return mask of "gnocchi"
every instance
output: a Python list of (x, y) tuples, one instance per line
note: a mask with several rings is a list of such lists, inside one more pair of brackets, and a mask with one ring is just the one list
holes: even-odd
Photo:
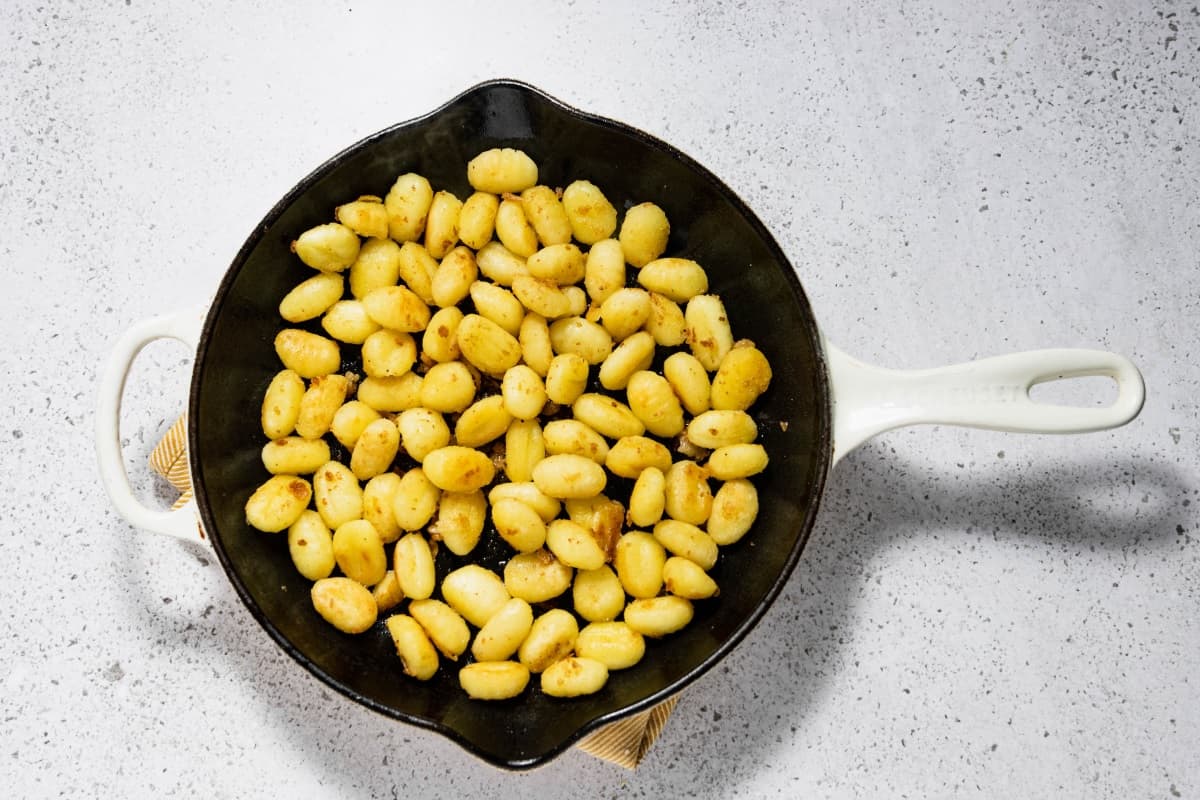
[[(261, 395), (262, 461), (268, 476), (245, 501), (246, 523), (265, 532), (287, 531), (287, 552), (298, 573), (311, 582), (312, 610), (340, 632), (361, 633), (383, 622), (407, 676), (429, 681), (444, 661), (466, 661), (458, 670), (459, 685), (473, 700), (504, 700), (522, 695), (535, 674), (542, 694), (566, 698), (596, 693), (618, 671), (637, 665), (647, 654), (645, 639), (666, 637), (691, 623), (696, 607), (721, 593), (710, 571), (752, 529), (760, 504), (752, 478), (770, 465), (752, 409), (772, 381), (767, 355), (749, 340), (735, 341), (730, 319), (701, 262), (671, 252), (671, 225), (664, 207), (645, 201), (621, 211), (598, 186), (582, 178), (561, 189), (521, 150), (499, 148), (480, 153), (466, 165), (471, 192), (461, 198), (415, 173), (400, 174), (385, 195), (349, 198), (333, 210), (333, 221), (303, 230), (291, 249), (311, 271), (278, 301), (281, 327), (273, 343), (281, 366)], [(442, 550), (460, 562), (444, 573)], [(504, 568), (489, 569), (497, 546)]]

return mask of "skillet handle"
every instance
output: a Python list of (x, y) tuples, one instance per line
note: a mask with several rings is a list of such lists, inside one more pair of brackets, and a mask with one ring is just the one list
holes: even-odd
[[(891, 370), (865, 364), (825, 341), (833, 404), (833, 463), (874, 435), (902, 426), (921, 424), (948, 424), (1015, 432), (1065, 434), (1097, 431), (1122, 426), (1136, 417), (1144, 404), (1145, 389), (1142, 376), (1134, 364), (1125, 357), (1105, 351), (1078, 349), (1052, 349), (1022, 352), (938, 368), (918, 370)], [(1107, 407), (1062, 406), (1035, 402), (1029, 395), (1031, 387), (1039, 383), (1088, 376), (1110, 377), (1117, 383), (1118, 397)]]
[(120, 411), (126, 379), (136, 356), (150, 342), (164, 338), (178, 339), (194, 351), (198, 345), (199, 335), (208, 307), (206, 305), (146, 320), (133, 326), (119, 338), (105, 366), (99, 386), (96, 421), (96, 446), (101, 478), (109, 497), (122, 517), (134, 526), (187, 541), (208, 544), (198, 523), (194, 498), (176, 510), (153, 510), (142, 504), (135, 496), (126, 473), (120, 442)]

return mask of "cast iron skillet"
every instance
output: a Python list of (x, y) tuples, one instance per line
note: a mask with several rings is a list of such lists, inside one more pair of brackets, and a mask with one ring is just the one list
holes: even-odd
[[(939, 421), (997, 428), (1065, 432), (1113, 427), (1131, 419), (1141, 407), (1141, 378), (1124, 358), (1094, 351), (1047, 351), (922, 372), (898, 373), (867, 367), (824, 343), (794, 270), (768, 231), (738, 197), (707, 169), (670, 146), (626, 125), (577, 111), (522, 83), (502, 80), (477, 85), (425, 116), (387, 129), (346, 149), (305, 178), (265, 216), (238, 253), (207, 310), (198, 340), (188, 411), (189, 460), (199, 516), (223, 567), (248, 609), (280, 647), (327, 685), (382, 714), (441, 733), (492, 764), (521, 770), (544, 763), (598, 726), (644, 710), (675, 694), (719, 661), (760, 619), (791, 573), (809, 536), (830, 462), (873, 433), (912, 422)], [(338, 632), (318, 617), (309, 601), (309, 583), (296, 573), (281, 538), (248, 528), (242, 508), (251, 491), (267, 477), (260, 460), (259, 398), (279, 366), (273, 347), (279, 299), (312, 272), (289, 252), (289, 244), (302, 230), (330, 220), (334, 206), (364, 194), (384, 195), (398, 174), (414, 171), (464, 199), (470, 193), (464, 166), (475, 154), (493, 147), (520, 147), (540, 165), (540, 181), (557, 187), (582, 177), (597, 184), (620, 211), (646, 199), (661, 205), (673, 225), (667, 254), (693, 258), (706, 267), (713, 291), (723, 297), (736, 337), (753, 339), (774, 365), (773, 382), (754, 410), (771, 465), (756, 481), (762, 510), (753, 529), (739, 544), (725, 548), (712, 574), (722, 589), (718, 600), (699, 602), (693, 624), (662, 642), (650, 641), (641, 664), (614, 674), (599, 694), (571, 700), (549, 698), (532, 687), (516, 700), (499, 703), (471, 702), (458, 686), (453, 664), (425, 684), (405, 677), (383, 624), (356, 638)], [(143, 322), (119, 341), (102, 384), (97, 434), (102, 476), (118, 510), (135, 525), (195, 540), (197, 532), (191, 515), (148, 511), (132, 498), (120, 456), (117, 422), (123, 379), (138, 349), (151, 339), (171, 336), (195, 343), (196, 311)], [(1077, 409), (1075, 414), (1026, 408), (1031, 383), (1077, 374), (1104, 374), (1117, 379), (1121, 395), (1111, 409)], [(507, 558), (504, 547), (484, 546), (481, 557), (497, 568)], [(439, 575), (461, 562), (442, 548)], [(879, 399), (884, 384), (899, 385), (899, 399)]]
[[(699, 164), (665, 144), (624, 125), (574, 111), (525, 84), (494, 82), (476, 86), (427, 116), (387, 129), (345, 150), (299, 183), (256, 227), (219, 288), (201, 337), (189, 408), (190, 462), (202, 519), (221, 562), (249, 609), (284, 650), (337, 690), (378, 711), (448, 735), (487, 760), (508, 767), (531, 767), (546, 760), (598, 725), (652, 706), (677, 692), (731, 649), (761, 616), (794, 567), (814, 519), (830, 455), (829, 399), (816, 323), (795, 274), (769, 233), (732, 191)], [(729, 548), (712, 574), (723, 590), (718, 601), (698, 603), (695, 621), (665, 642), (651, 642), (641, 664), (613, 676), (602, 693), (565, 702), (531, 690), (510, 703), (472, 702), (457, 684), (457, 669), (443, 667), (429, 684), (406, 679), (382, 622), (360, 638), (339, 633), (317, 616), (308, 600), (309, 582), (297, 573), (280, 539), (247, 527), (242, 506), (251, 491), (266, 478), (259, 456), (263, 438), (254, 405), (279, 366), (272, 342), (279, 328), (278, 299), (313, 272), (289, 252), (289, 244), (304, 229), (330, 220), (334, 206), (365, 193), (383, 196), (399, 174), (415, 172), (464, 199), (471, 194), (464, 167), (475, 154), (493, 147), (523, 148), (539, 165), (540, 181), (559, 186), (583, 177), (600, 186), (619, 211), (647, 199), (660, 204), (673, 224), (668, 253), (693, 258), (706, 267), (713, 291), (723, 296), (736, 335), (756, 341), (776, 368), (771, 388), (758, 404), (763, 443), (773, 457), (771, 467), (758, 482), (762, 510), (755, 530), (738, 547)], [(460, 560), (445, 554), (438, 570)]]

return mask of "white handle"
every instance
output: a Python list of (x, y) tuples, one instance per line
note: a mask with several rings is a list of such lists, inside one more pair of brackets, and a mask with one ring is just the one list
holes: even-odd
[[(1143, 406), (1145, 391), (1141, 374), (1130, 360), (1110, 352), (1080, 349), (1054, 349), (1023, 352), (939, 368), (919, 370), (893, 370), (867, 365), (825, 341), (833, 404), (833, 463), (872, 436), (902, 426), (918, 424), (947, 424), (1026, 433), (1083, 433), (1122, 426), (1135, 418)], [(1113, 404), (1099, 408), (1050, 405), (1032, 401), (1029, 389), (1038, 383), (1086, 376), (1104, 376), (1115, 380), (1119, 394)]]
[(120, 337), (106, 365), (100, 382), (96, 422), (96, 445), (102, 481), (117, 511), (131, 524), (139, 528), (193, 542), (208, 544), (199, 527), (194, 498), (176, 510), (154, 510), (146, 507), (135, 497), (124, 466), (119, 434), (120, 410), (126, 379), (134, 360), (143, 347), (156, 339), (173, 338), (186, 344), (195, 352), (208, 305), (149, 319), (135, 325)]

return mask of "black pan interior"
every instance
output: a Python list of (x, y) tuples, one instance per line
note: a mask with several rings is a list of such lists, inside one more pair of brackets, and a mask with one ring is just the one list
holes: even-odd
[[(191, 464), (202, 518), (224, 568), (248, 608), (281, 647), (326, 684), (377, 711), (446, 734), (482, 758), (507, 768), (526, 768), (540, 764), (603, 723), (649, 707), (670, 696), (714, 664), (755, 624), (794, 567), (813, 522), (829, 459), (829, 400), (820, 339), (810, 307), (788, 261), (760, 222), (720, 180), (671, 146), (621, 124), (581, 113), (522, 83), (497, 81), (476, 86), (429, 115), (380, 132), (337, 155), (298, 184), (254, 229), (222, 282), (206, 322), (193, 375), (189, 435)], [(740, 544), (724, 549), (713, 574), (722, 589), (719, 599), (697, 603), (697, 617), (685, 631), (650, 645), (642, 663), (613, 677), (595, 696), (567, 701), (541, 695), (534, 681), (521, 699), (493, 704), (470, 701), (459, 688), (453, 664), (425, 684), (405, 677), (382, 623), (358, 638), (339, 633), (317, 617), (309, 602), (309, 585), (290, 564), (284, 536), (263, 534), (246, 526), (242, 508), (251, 491), (268, 477), (260, 462), (259, 406), (264, 388), (279, 367), (272, 341), (281, 324), (276, 311), (280, 297), (312, 272), (289, 252), (289, 243), (307, 227), (332, 220), (333, 207), (364, 194), (384, 195), (397, 175), (414, 170), (464, 199), (470, 194), (464, 164), (481, 150), (503, 146), (522, 148), (540, 165), (541, 182), (557, 187), (581, 177), (596, 183), (620, 210), (649, 199), (663, 207), (673, 225), (667, 254), (692, 257), (704, 265), (731, 318), (735, 336), (754, 340), (774, 365), (774, 381), (755, 411), (772, 464), (757, 480), (762, 510), (755, 528)], [(494, 566), (504, 560), (503, 548), (487, 549)]]

